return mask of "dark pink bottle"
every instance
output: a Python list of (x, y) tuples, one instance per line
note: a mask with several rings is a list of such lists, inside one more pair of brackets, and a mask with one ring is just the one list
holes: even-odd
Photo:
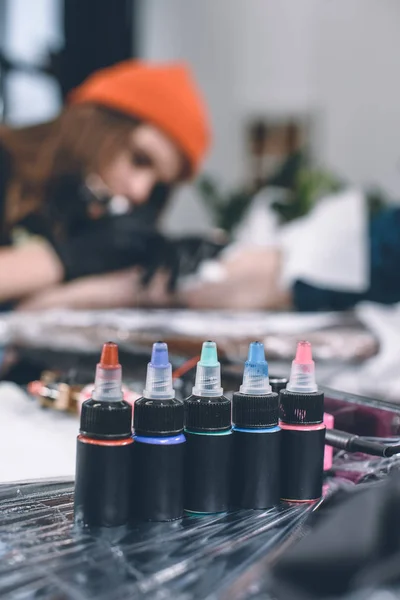
[(291, 375), (287, 388), (280, 392), (281, 461), (281, 500), (293, 502), (308, 502), (318, 500), (322, 494), (324, 455), (325, 437), (325, 426), (323, 422), (324, 406), (324, 394), (318, 390), (315, 379), (315, 366), (312, 357), (311, 343), (304, 341), (298, 343), (296, 356), (292, 364)]

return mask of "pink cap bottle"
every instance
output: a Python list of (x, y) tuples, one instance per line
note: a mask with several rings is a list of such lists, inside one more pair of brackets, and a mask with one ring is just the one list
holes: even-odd
[(280, 425), (282, 430), (281, 437), (281, 499), (296, 502), (313, 501), (319, 499), (322, 494), (324, 452), (325, 438), (325, 426), (323, 422), (324, 404), (324, 394), (318, 390), (315, 375), (315, 364), (312, 358), (312, 351), (311, 344), (306, 341), (300, 341), (297, 346), (296, 356), (292, 363), (290, 379), (286, 389), (280, 391)]

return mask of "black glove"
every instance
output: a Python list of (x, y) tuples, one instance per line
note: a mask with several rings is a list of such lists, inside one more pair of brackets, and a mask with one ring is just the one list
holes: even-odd
[(143, 284), (148, 284), (157, 271), (162, 268), (168, 271), (170, 275), (169, 280), (169, 290), (174, 291), (178, 278), (195, 273), (198, 268), (203, 261), (213, 259), (222, 251), (225, 246), (225, 241), (219, 241), (198, 236), (186, 236), (173, 240), (165, 241), (163, 252), (159, 254), (158, 259), (147, 265), (143, 279)]
[(143, 226), (132, 214), (112, 217), (105, 217), (89, 223), (85, 229), (76, 236), (62, 243), (54, 243), (55, 249), (64, 267), (65, 273), (65, 279), (69, 280), (91, 275), (106, 273), (134, 266), (138, 266), (153, 270), (165, 254), (168, 244), (164, 237), (153, 228)]

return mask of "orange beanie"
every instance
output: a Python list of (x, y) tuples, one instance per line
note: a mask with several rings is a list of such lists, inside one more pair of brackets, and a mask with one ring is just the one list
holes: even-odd
[(133, 60), (128, 60), (111, 67), (98, 71), (89, 77), (79, 86), (72, 91), (69, 98), (70, 103), (93, 103), (114, 109), (130, 116), (141, 118), (157, 126), (175, 142), (189, 159), (192, 173), (197, 171), (209, 145), (210, 135), (205, 106), (188, 68), (182, 63), (172, 63), (159, 65)]

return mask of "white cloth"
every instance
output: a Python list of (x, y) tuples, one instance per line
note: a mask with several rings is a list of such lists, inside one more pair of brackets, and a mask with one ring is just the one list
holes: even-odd
[(271, 207), (272, 203), (279, 200), (284, 201), (286, 196), (286, 192), (280, 188), (269, 187), (262, 190), (254, 196), (249, 207), (246, 211), (242, 220), (236, 228), (233, 234), (234, 243), (243, 247), (247, 245), (268, 246), (279, 246), (279, 216)]
[(365, 198), (361, 191), (354, 189), (349, 189), (343, 192), (325, 198), (306, 216), (281, 228), (280, 241), (284, 254), (282, 280), (288, 288), (296, 281), (300, 279), (318, 287), (343, 291), (364, 292), (369, 286), (368, 214)]
[(400, 341), (400, 304), (389, 306), (366, 302), (358, 304), (355, 310), (356, 315), (365, 327), (375, 335), (379, 343), (379, 351), (377, 355), (371, 358), (358, 367), (337, 374), (329, 383), (331, 387), (353, 393), (382, 398), (393, 402), (400, 403), (400, 357), (399, 353)]

